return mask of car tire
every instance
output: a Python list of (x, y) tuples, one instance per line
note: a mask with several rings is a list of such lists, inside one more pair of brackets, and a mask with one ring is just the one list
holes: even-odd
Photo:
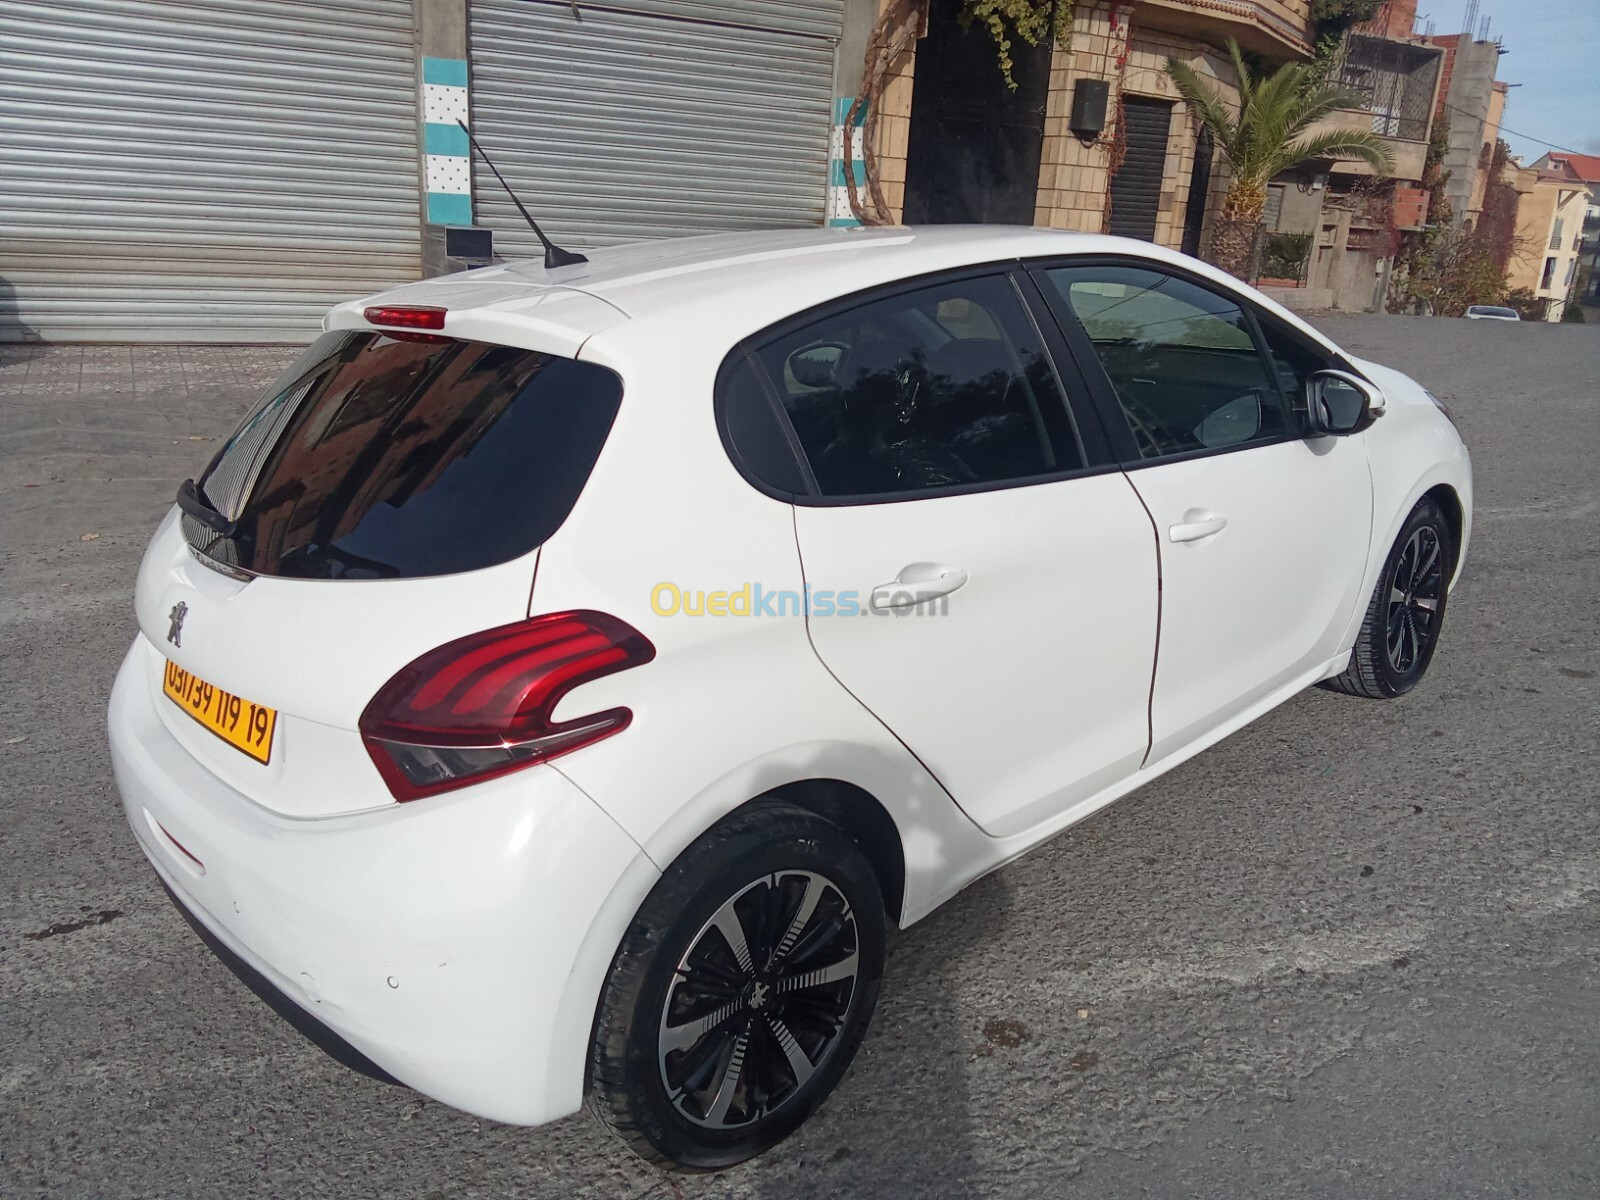
[(1438, 502), (1426, 497), (1413, 508), (1385, 562), (1369, 604), (1346, 671), (1322, 683), (1325, 688), (1346, 694), (1377, 699), (1393, 699), (1411, 690), (1426, 673), (1436, 648), (1448, 601), (1450, 576), (1455, 560), (1455, 547), (1450, 527)]
[(799, 807), (768, 799), (750, 804), (697, 840), (665, 872), (638, 911), (617, 952), (597, 1010), (589, 1079), (589, 1108), (637, 1154), (659, 1164), (703, 1171), (730, 1166), (759, 1154), (790, 1134), (822, 1103), (845, 1073), (866, 1031), (877, 997), (884, 957), (885, 917), (881, 892), (873, 871), (852, 840), (838, 827)]

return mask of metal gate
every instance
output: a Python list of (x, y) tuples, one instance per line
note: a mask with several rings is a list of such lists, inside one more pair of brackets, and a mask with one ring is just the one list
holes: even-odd
[(917, 45), (904, 206), (905, 224), (960, 223), (1032, 224), (1035, 220), (1052, 51), (1049, 38), (1030, 48), (1019, 39), (1011, 45), (1013, 88), (996, 68), (994, 40), (977, 22), (964, 27), (955, 6), (937, 5), (930, 10), (927, 35)]
[(255, 342), (305, 340), (330, 304), (420, 274), (416, 87), (412, 9), (405, 0), (0, 0), (0, 104), (7, 116), (0, 152), (0, 341), (25, 339)]
[(1111, 234), (1154, 241), (1173, 104), (1169, 102), (1125, 95), (1121, 101), (1122, 121), (1125, 140), (1124, 159), (1110, 185), (1111, 212), (1108, 230)]
[[(824, 217), (835, 49), (842, 22), (843, 0), (644, 0), (599, 4), (566, 0), (470, 0), (471, 101), (474, 132), (546, 231), (563, 246), (590, 247), (696, 233), (819, 224)], [(537, 243), (481, 162), (474, 169), (477, 223), (495, 228), (498, 249), (509, 254), (533, 254)]]

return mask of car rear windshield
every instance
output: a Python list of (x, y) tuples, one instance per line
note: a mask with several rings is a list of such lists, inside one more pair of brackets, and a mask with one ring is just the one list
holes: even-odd
[(415, 578), (481, 569), (519, 557), (543, 543), (566, 519), (592, 469), (621, 402), (621, 379), (605, 368), (530, 350), (435, 337), (346, 331), (325, 333), (278, 381), (219, 452), (198, 485), (203, 499), (235, 525), (224, 537), (186, 514), (183, 534), (199, 552), (217, 561), (255, 574), (312, 579)]

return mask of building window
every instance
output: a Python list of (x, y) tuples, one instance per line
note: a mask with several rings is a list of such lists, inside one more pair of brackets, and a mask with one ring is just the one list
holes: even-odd
[(1268, 184), (1263, 213), (1263, 226), (1266, 231), (1275, 232), (1279, 230), (1283, 203), (1286, 189), (1282, 184)]
[(1556, 218), (1554, 222), (1549, 244), (1549, 249), (1555, 250), (1559, 250), (1562, 244), (1564, 228), (1564, 219), (1560, 218)]
[(1547, 290), (1552, 287), (1558, 260), (1554, 256), (1546, 258), (1539, 290)]
[(1577, 259), (1575, 258), (1569, 261), (1568, 268), (1565, 277), (1563, 287), (1570, 287), (1575, 277), (1577, 263)]

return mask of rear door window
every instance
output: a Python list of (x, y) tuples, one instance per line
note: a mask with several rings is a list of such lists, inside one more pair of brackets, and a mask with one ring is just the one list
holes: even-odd
[(518, 558), (544, 542), (565, 520), (590, 474), (621, 402), (621, 380), (613, 373), (595, 365), (523, 349), (456, 340), (347, 331), (327, 333), (282, 377), (219, 453), (199, 484), (206, 499), (237, 526), (231, 537), (221, 537), (185, 516), (184, 535), (203, 554), (255, 574), (317, 579), (413, 578), (476, 570)]
[(1057, 474), (1084, 466), (1061, 388), (1038, 335), (1011, 282), (1002, 274), (950, 281), (831, 312), (775, 339), (754, 352), (788, 417), (822, 497), (883, 496), (975, 487)]

